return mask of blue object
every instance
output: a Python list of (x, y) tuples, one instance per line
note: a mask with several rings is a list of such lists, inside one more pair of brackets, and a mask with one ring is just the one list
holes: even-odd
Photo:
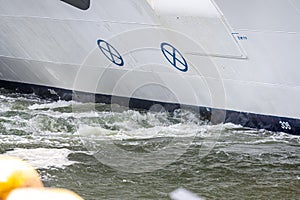
[(187, 72), (188, 70), (188, 65), (185, 59), (181, 53), (173, 46), (172, 45), (165, 42), (161, 44), (161, 49), (165, 57), (171, 65), (175, 67), (177, 69), (183, 72)]
[(125, 65), (124, 64), (124, 61), (122, 57), (116, 49), (111, 45), (107, 42), (101, 39), (97, 41), (97, 43), (99, 47), (102, 52), (110, 61), (116, 65), (121, 66)]

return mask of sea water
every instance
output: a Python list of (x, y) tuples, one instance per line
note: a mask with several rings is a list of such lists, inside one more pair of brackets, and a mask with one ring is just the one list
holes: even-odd
[(74, 191), (87, 200), (114, 199), (170, 199), (169, 194), (178, 188), (185, 188), (206, 199), (300, 199), (300, 137), (279, 133), (275, 133), (262, 130), (254, 130), (230, 124), (210, 125), (209, 122), (201, 121), (197, 113), (182, 110), (178, 110), (173, 113), (141, 111), (126, 109), (114, 105), (45, 100), (31, 94), (20, 94), (0, 89), (0, 154), (15, 156), (25, 159), (35, 167), (40, 174), (45, 186), (52, 187), (66, 188)]

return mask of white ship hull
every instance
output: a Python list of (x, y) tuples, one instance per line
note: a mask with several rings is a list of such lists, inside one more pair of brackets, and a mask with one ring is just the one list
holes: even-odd
[(2, 86), (19, 88), (44, 94), (48, 92), (59, 95), (62, 99), (72, 99), (83, 100), (82, 94), (95, 95), (95, 100), (107, 103), (122, 103), (134, 107), (150, 109), (155, 104), (161, 103), (166, 109), (190, 106), (200, 108), (201, 112), (206, 112), (217, 122), (232, 122), (246, 126), (296, 134), (300, 134), (300, 110), (298, 104), (300, 100), (300, 58), (299, 53), (300, 47), (300, 3), (296, 0), (239, 0), (204, 0), (200, 1), (186, 0), (184, 4), (180, 1), (160, 0), (108, 0), (92, 0), (90, 5), (83, 10), (58, 0), (0, 0), (0, 78)]

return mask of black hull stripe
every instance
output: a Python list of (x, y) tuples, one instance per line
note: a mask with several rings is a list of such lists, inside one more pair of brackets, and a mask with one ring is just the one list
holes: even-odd
[(113, 97), (110, 95), (95, 94), (80, 92), (76, 92), (69, 90), (51, 87), (22, 83), (0, 80), (0, 87), (1, 87), (22, 93), (33, 93), (43, 98), (50, 98), (56, 100), (65, 100), (67, 101), (74, 100), (82, 102), (92, 102), (109, 104), (112, 102), (129, 107), (130, 108), (148, 110), (154, 105), (159, 104), (164, 107), (165, 110), (169, 111), (173, 111), (179, 108), (190, 109), (199, 111), (202, 118), (218, 122), (218, 119), (212, 119), (212, 115), (220, 113), (221, 118), (219, 122), (231, 123), (255, 129), (263, 129), (276, 132), (283, 132), (295, 135), (300, 135), (300, 119), (296, 119), (283, 117), (265, 115), (229, 110), (222, 110), (210, 108), (190, 106), (171, 103), (166, 103), (148, 100), (122, 97)]

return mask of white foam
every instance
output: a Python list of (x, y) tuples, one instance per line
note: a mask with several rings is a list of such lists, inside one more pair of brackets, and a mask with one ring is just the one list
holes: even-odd
[(33, 110), (46, 109), (50, 109), (66, 107), (70, 106), (74, 104), (79, 104), (79, 103), (72, 101), (58, 101), (56, 102), (40, 104), (34, 104), (28, 107), (29, 110)]
[(32, 95), (29, 94), (29, 95), (24, 94), (24, 95), (16, 97), (12, 97), (3, 95), (0, 95), (0, 100), (4, 100), (9, 102), (12, 103), (16, 101), (20, 101), (33, 102), (45, 102), (45, 100), (42, 100), (37, 97), (33, 96), (31, 98), (27, 98)]
[(48, 149), (44, 148), (30, 149), (22, 149), (18, 148), (11, 151), (7, 151), (4, 155), (16, 157), (20, 158), (26, 161), (31, 164), (34, 168), (40, 169), (57, 168), (65, 168), (65, 167), (73, 164), (77, 162), (68, 160), (68, 155), (73, 152), (67, 149)]
[(0, 112), (3, 113), (4, 113), (11, 110), (11, 106), (6, 104), (2, 102), (1, 101), (0, 108)]
[(76, 134), (83, 137), (93, 137), (98, 139), (109, 140), (113, 140), (136, 139), (147, 139), (163, 137), (194, 137), (202, 133), (206, 130), (205, 126), (201, 126), (194, 124), (174, 124), (176, 125), (165, 126), (167, 127), (161, 126), (157, 126), (150, 128), (140, 128), (132, 130), (111, 130), (105, 129), (101, 127), (96, 127), (85, 125), (81, 125), (78, 130)]

